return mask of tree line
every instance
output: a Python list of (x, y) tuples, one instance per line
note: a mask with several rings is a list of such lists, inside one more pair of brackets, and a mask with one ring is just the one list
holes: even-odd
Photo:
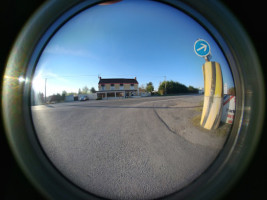
[[(183, 84), (170, 80), (172, 81), (164, 81), (160, 83), (158, 90), (158, 94), (161, 95), (171, 94), (188, 93), (198, 93), (199, 90), (198, 89), (191, 86), (188, 87)], [(151, 94), (154, 90), (154, 87), (152, 82), (150, 82), (146, 84), (146, 89), (145, 87), (146, 92), (151, 92)]]
[[(198, 93), (199, 91), (198, 89), (194, 87), (189, 85), (188, 87), (183, 84), (170, 80), (172, 81), (164, 81), (160, 83), (157, 93), (160, 95), (172, 94), (189, 93)], [(149, 92), (153, 93), (154, 91), (154, 87), (152, 82), (148, 82), (150, 83), (147, 83), (145, 89), (143, 86), (139, 89), (144, 90), (147, 92)], [(231, 95), (235, 96), (235, 89), (236, 88), (232, 87), (227, 90), (229, 91), (225, 92), (229, 95)]]
[(65, 101), (65, 97), (71, 95), (78, 95), (83, 94), (96, 93), (96, 91), (94, 87), (90, 87), (92, 88), (90, 89), (86, 86), (85, 86), (81, 89), (79, 88), (78, 92), (67, 92), (66, 90), (62, 91), (61, 95), (60, 93), (59, 93), (47, 96), (43, 95), (45, 94), (41, 92), (36, 93), (33, 89), (31, 95), (32, 95), (31, 102), (32, 105), (38, 105), (43, 104), (46, 102), (56, 102), (56, 103)]

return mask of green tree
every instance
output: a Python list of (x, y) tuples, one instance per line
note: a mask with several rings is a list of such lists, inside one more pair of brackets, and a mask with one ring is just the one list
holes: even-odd
[(147, 92), (151, 92), (154, 91), (154, 87), (152, 82), (148, 82), (150, 83), (147, 83), (146, 90)]
[(89, 92), (89, 88), (86, 86), (85, 85), (82, 89), (82, 94), (87, 94)]
[(50, 102), (61, 102), (63, 100), (61, 95), (58, 93), (56, 94), (54, 94), (50, 96), (51, 98), (50, 97)]
[[(172, 81), (165, 81), (161, 82), (159, 86), (158, 91), (161, 95), (166, 94), (173, 94), (186, 93), (188, 92), (188, 88), (185, 85), (178, 82), (175, 82), (171, 80)], [(166, 91), (165, 89), (166, 86)]]
[(142, 84), (139, 88), (139, 92), (142, 93), (146, 92), (146, 90), (144, 84)]
[(232, 87), (228, 89), (227, 94), (234, 96), (235, 96), (235, 89), (236, 88)]
[(189, 86), (188, 88), (188, 92), (191, 93), (198, 93), (198, 89), (193, 87), (194, 86)]
[(66, 95), (67, 97), (67, 93), (64, 89), (64, 91), (62, 91), (62, 95), (61, 95), (63, 100), (65, 100)]
[(78, 94), (82, 94), (82, 92), (80, 88), (79, 87)]
[(91, 87), (90, 92), (92, 93), (96, 93), (96, 91), (94, 87)]
[(67, 93), (66, 96), (73, 95), (77, 95), (77, 93), (75, 92), (69, 92), (71, 93)]

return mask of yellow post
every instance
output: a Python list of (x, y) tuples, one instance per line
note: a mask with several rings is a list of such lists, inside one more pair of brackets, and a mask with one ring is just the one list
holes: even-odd
[(202, 67), (204, 78), (204, 101), (202, 114), (201, 118), (200, 125), (209, 130), (213, 129), (217, 129), (220, 123), (222, 113), (223, 93), (223, 82), (221, 68), (219, 63), (207, 61)]

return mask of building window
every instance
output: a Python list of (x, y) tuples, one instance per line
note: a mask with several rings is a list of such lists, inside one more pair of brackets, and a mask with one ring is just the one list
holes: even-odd
[(111, 84), (111, 90), (114, 90), (115, 89), (114, 84)]
[(130, 89), (134, 89), (134, 84), (131, 84)]
[(105, 90), (105, 85), (101, 85), (101, 90)]
[(120, 84), (120, 90), (123, 90), (124, 89), (124, 85), (122, 84)]

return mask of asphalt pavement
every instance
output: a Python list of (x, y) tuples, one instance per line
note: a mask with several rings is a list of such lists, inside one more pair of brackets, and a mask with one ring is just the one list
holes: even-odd
[(191, 119), (200, 113), (200, 104), (203, 99), (202, 95), (182, 95), (184, 96), (160, 97), (152, 97), (131, 99), (109, 100), (74, 102), (36, 106), (32, 106), (33, 119), (41, 145), (48, 156), (57, 168), (69, 179), (80, 187), (96, 195), (111, 199), (152, 199), (162, 197), (177, 191), (189, 184), (200, 175), (214, 160), (224, 143), (226, 137), (215, 137), (191, 124)]

